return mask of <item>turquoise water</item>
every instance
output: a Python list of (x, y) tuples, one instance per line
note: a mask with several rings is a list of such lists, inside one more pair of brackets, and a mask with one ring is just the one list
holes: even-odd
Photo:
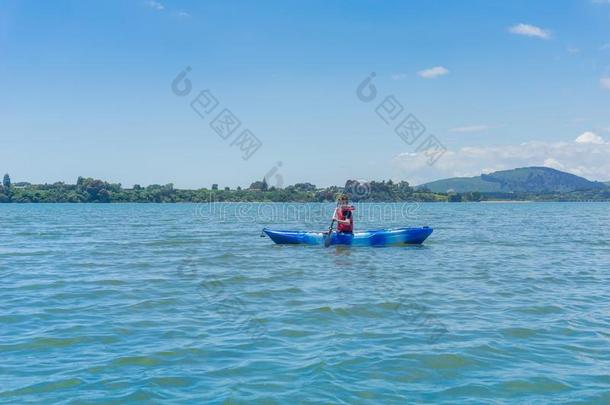
[(329, 205), (236, 204), (210, 205), (0, 205), (0, 274), (2, 278), (0, 314), (0, 402), (150, 402), (382, 404), (419, 402), (504, 403), (610, 402), (610, 203), (444, 204), (360, 205), (356, 212), (357, 228), (376, 228), (386, 225), (429, 225), (436, 229), (423, 247), (357, 248), (278, 246), (258, 236), (262, 227), (321, 229), (328, 226)]

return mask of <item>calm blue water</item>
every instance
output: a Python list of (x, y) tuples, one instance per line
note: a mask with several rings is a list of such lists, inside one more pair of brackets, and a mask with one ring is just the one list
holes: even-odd
[(436, 229), (423, 247), (357, 248), (278, 246), (258, 236), (263, 225), (283, 228), (321, 229), (328, 226), (329, 206), (266, 204), (203, 206), (191, 205), (0, 205), (0, 277), (0, 402), (133, 402), (268, 403), (380, 404), (421, 402), (504, 403), (610, 402), (610, 203), (544, 203), (540, 204), (477, 204), (361, 205), (356, 212), (357, 228), (376, 228), (386, 225), (430, 225)]

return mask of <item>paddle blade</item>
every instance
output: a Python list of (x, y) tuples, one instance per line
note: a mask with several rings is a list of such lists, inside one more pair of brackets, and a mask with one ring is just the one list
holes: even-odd
[(335, 222), (335, 218), (333, 217), (329, 228), (328, 233), (324, 238), (324, 245), (325, 247), (329, 247), (331, 245), (333, 228)]
[(329, 231), (328, 235), (326, 235), (324, 241), (324, 245), (325, 247), (329, 247), (331, 245), (332, 239), (332, 231), (333, 230)]

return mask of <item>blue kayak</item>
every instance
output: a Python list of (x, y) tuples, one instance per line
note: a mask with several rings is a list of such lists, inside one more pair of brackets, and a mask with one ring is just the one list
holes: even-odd
[[(426, 226), (417, 228), (397, 228), (385, 229), (357, 232), (353, 234), (337, 232), (333, 232), (331, 241), (331, 245), (368, 246), (383, 246), (413, 244), (421, 244), (434, 230)], [(263, 232), (273, 240), (277, 244), (294, 244), (323, 245), (326, 232), (289, 231), (275, 230), (264, 228)]]

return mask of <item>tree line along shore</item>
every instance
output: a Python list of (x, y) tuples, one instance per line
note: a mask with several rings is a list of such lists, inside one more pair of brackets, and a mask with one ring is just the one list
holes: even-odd
[(211, 188), (191, 189), (179, 189), (170, 184), (160, 185), (156, 184), (145, 186), (135, 185), (130, 188), (124, 188), (118, 183), (111, 183), (98, 179), (79, 177), (75, 185), (61, 182), (50, 184), (33, 184), (25, 182), (11, 183), (10, 175), (6, 174), (0, 187), (0, 203), (174, 203), (191, 202), (195, 203), (218, 202), (334, 202), (339, 194), (347, 194), (352, 202), (401, 202), (406, 201), (429, 202), (528, 201), (609, 201), (610, 195), (593, 191), (585, 191), (565, 193), (485, 193), (475, 192), (455, 193), (450, 191), (446, 193), (433, 192), (425, 188), (412, 187), (408, 182), (379, 181), (361, 182), (349, 179), (344, 186), (333, 186), (321, 188), (309, 183), (299, 183), (281, 188), (269, 186), (265, 180), (253, 182), (248, 188), (221, 188), (214, 184)]

